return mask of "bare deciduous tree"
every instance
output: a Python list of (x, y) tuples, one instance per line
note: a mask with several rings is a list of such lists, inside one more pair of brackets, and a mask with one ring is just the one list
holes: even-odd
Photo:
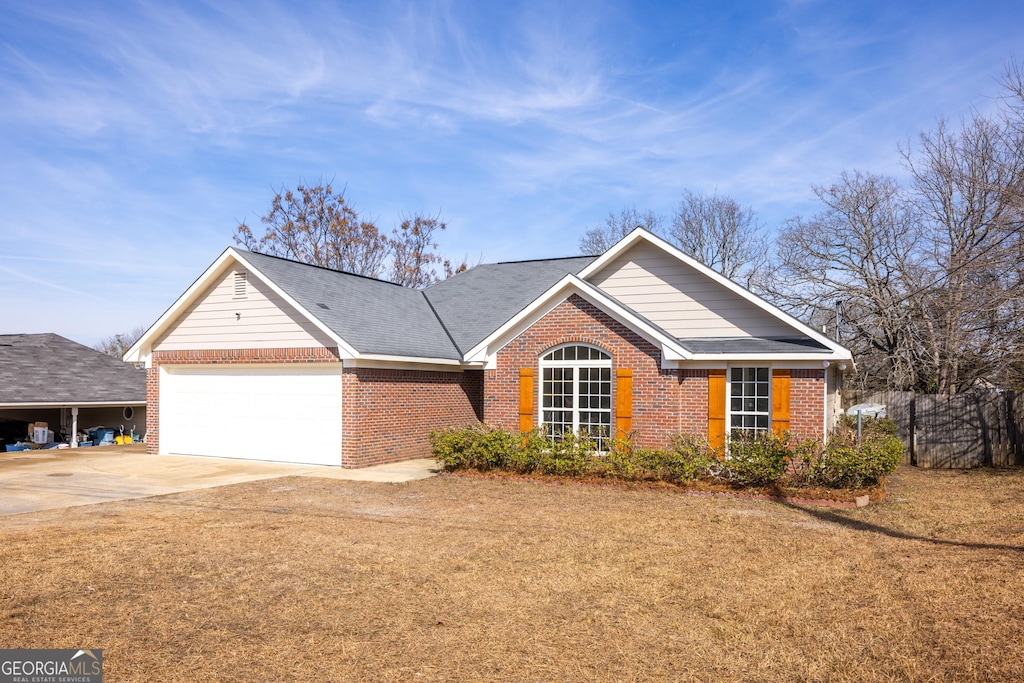
[[(335, 194), (331, 182), (313, 185), (297, 184), (295, 191), (283, 188), (276, 193), (268, 213), (259, 218), (266, 230), (258, 238), (244, 221), (237, 226), (234, 237), (235, 242), (250, 250), (324, 267), (376, 278), (390, 276), (396, 283), (411, 287), (422, 287), (466, 269), (466, 263), (453, 264), (439, 255), (434, 237), (447, 227), (439, 216), (406, 216), (390, 235), (383, 234), (372, 220), (364, 219), (345, 199), (344, 192)], [(440, 277), (435, 267), (440, 266), (443, 273)]]
[[(464, 261), (454, 265), (450, 260), (444, 259), (436, 252), (438, 246), (433, 240), (435, 232), (446, 230), (447, 224), (440, 219), (440, 214), (433, 216), (424, 216), (417, 214), (410, 217), (403, 217), (402, 222), (394, 231), (390, 242), (393, 256), (391, 280), (401, 285), (413, 288), (423, 287), (466, 270), (468, 264)], [(435, 266), (442, 267), (442, 275), (438, 274)]]
[(121, 359), (126, 351), (145, 333), (147, 328), (145, 326), (139, 325), (125, 332), (112, 335), (104, 338), (99, 342), (93, 346), (94, 349), (110, 356)]
[(1024, 136), (1005, 120), (1000, 121), (977, 114), (954, 129), (942, 120), (934, 131), (921, 133), (916, 150), (907, 145), (900, 150), (913, 180), (913, 197), (925, 220), (925, 237), (929, 258), (921, 264), (918, 338), (926, 350), (921, 359), (927, 366), (931, 384), (928, 389), (940, 393), (955, 393), (972, 385), (978, 378), (994, 378), (1021, 334), (1022, 283), (1021, 186), (1024, 181)]
[(299, 183), (294, 191), (284, 188), (275, 193), (269, 212), (259, 218), (265, 227), (264, 234), (257, 239), (244, 221), (237, 226), (234, 241), (250, 250), (329, 268), (379, 278), (388, 255), (389, 243), (371, 220), (365, 220), (348, 204), (343, 192), (335, 193), (331, 184), (321, 182), (313, 186)]
[(618, 214), (610, 212), (603, 225), (587, 228), (584, 234), (579, 241), (578, 247), (580, 255), (598, 255), (606, 251), (636, 228), (641, 227), (657, 235), (661, 230), (664, 222), (664, 218), (650, 210), (643, 212), (638, 211), (635, 205), (622, 208)]
[(847, 325), (842, 341), (851, 347), (861, 367), (860, 379), (870, 388), (912, 388), (917, 381), (910, 313), (905, 297), (909, 272), (914, 268), (920, 229), (918, 213), (905, 198), (894, 178), (856, 172), (842, 174), (834, 184), (812, 188), (824, 208), (809, 219), (793, 218), (780, 231), (777, 246), (779, 259), (769, 294), (798, 317), (817, 325), (833, 323), (836, 303)]
[(766, 233), (750, 207), (743, 207), (733, 198), (715, 193), (711, 195), (685, 190), (674, 216), (670, 239), (685, 252), (729, 278), (749, 288), (757, 287), (768, 259), (768, 242)]
[(938, 393), (958, 393), (986, 380), (1011, 389), (1024, 386), (1024, 200), (1024, 71), (1015, 61), (1007, 66), (1000, 108), (992, 117), (976, 113), (955, 126), (941, 119), (935, 129), (921, 134), (914, 145), (906, 144), (899, 149), (912, 181), (902, 190), (890, 179), (859, 173), (843, 174), (835, 185), (814, 190), (824, 209), (809, 220), (793, 219), (781, 230), (778, 243), (778, 276), (774, 281), (778, 300), (795, 314), (818, 324), (832, 317), (832, 302), (842, 300), (848, 333), (842, 340), (855, 350), (861, 370), (860, 383), (867, 388), (909, 389)]

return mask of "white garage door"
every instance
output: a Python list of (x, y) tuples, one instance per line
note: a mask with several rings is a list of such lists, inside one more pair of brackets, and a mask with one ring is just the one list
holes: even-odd
[(160, 381), (160, 452), (166, 453), (333, 465), (341, 464), (341, 369), (254, 366), (206, 368), (186, 368), (162, 366)]

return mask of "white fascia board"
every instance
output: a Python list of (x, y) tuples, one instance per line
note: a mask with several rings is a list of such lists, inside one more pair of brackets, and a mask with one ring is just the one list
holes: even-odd
[(0, 404), (0, 409), (54, 408), (89, 407), (112, 407), (135, 406), (146, 406), (146, 401), (125, 401), (115, 402), (107, 401), (85, 402), (36, 402), (14, 403), (4, 403)]
[(462, 362), (458, 360), (439, 358), (428, 358), (375, 354), (364, 354), (354, 358), (347, 358), (342, 361), (344, 367), (363, 368), (398, 369), (429, 371), (462, 372), (463, 368)]
[(795, 357), (781, 354), (774, 356), (756, 356), (752, 353), (744, 356), (738, 355), (725, 357), (719, 356), (712, 357), (704, 355), (689, 361), (674, 362), (665, 369), (719, 369), (737, 365), (756, 363), (777, 367), (796, 369), (822, 369), (839, 366), (846, 365), (845, 369), (841, 368), (841, 371), (849, 371), (853, 366), (852, 362), (847, 359), (832, 359), (827, 357), (811, 360), (805, 356)]
[(664, 358), (671, 360), (686, 360), (692, 358), (691, 354), (674, 339), (656, 329), (621, 304), (606, 295), (593, 285), (572, 274), (568, 274), (516, 315), (465, 354), (464, 361), (468, 363), (482, 362), (489, 364), (493, 355), (489, 350), (498, 341), (506, 337), (513, 338), (534, 324), (572, 294), (577, 294), (598, 308), (660, 348)]
[(849, 356), (834, 353), (809, 355), (796, 353), (778, 353), (774, 354), (764, 353), (740, 353), (727, 355), (721, 354), (693, 354), (693, 360), (723, 360), (727, 362), (742, 361), (804, 361), (820, 365), (824, 362), (834, 363), (843, 362), (853, 362)]
[(229, 262), (234, 261), (254, 273), (270, 288), (337, 344), (340, 354), (356, 357), (359, 353), (325, 325), (243, 257), (234, 247), (228, 247), (161, 316), (124, 355), (122, 359), (127, 362), (144, 362), (146, 367), (151, 367), (152, 342), (162, 334), (173, 321), (177, 320), (180, 314), (196, 301), (201, 295), (227, 268)]
[(849, 350), (728, 278), (705, 265), (659, 237), (642, 228), (638, 227), (577, 274), (582, 279), (587, 280), (602, 269), (609, 263), (640, 241), (645, 241), (657, 247), (753, 304), (809, 337), (838, 353), (853, 357)]

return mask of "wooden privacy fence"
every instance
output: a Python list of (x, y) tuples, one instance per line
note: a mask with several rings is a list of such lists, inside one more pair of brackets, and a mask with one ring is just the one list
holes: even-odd
[(907, 447), (905, 462), (922, 467), (935, 468), (965, 468), (985, 466), (1007, 467), (1024, 465), (1024, 392), (1006, 391), (978, 391), (952, 395), (925, 394), (892, 391), (874, 392), (846, 390), (844, 394), (844, 410), (859, 403), (875, 402), (887, 405), (887, 416), (896, 423), (899, 436)]

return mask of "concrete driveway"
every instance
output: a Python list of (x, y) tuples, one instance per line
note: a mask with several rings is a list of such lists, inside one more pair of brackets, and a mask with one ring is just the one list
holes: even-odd
[(304, 476), (380, 482), (403, 482), (432, 476), (436, 463), (430, 458), (354, 470), (323, 466), (273, 463), (206, 457), (145, 455), (143, 443), (125, 446), (0, 453), (0, 516), (110, 501), (139, 498), (263, 479), (291, 476)]

